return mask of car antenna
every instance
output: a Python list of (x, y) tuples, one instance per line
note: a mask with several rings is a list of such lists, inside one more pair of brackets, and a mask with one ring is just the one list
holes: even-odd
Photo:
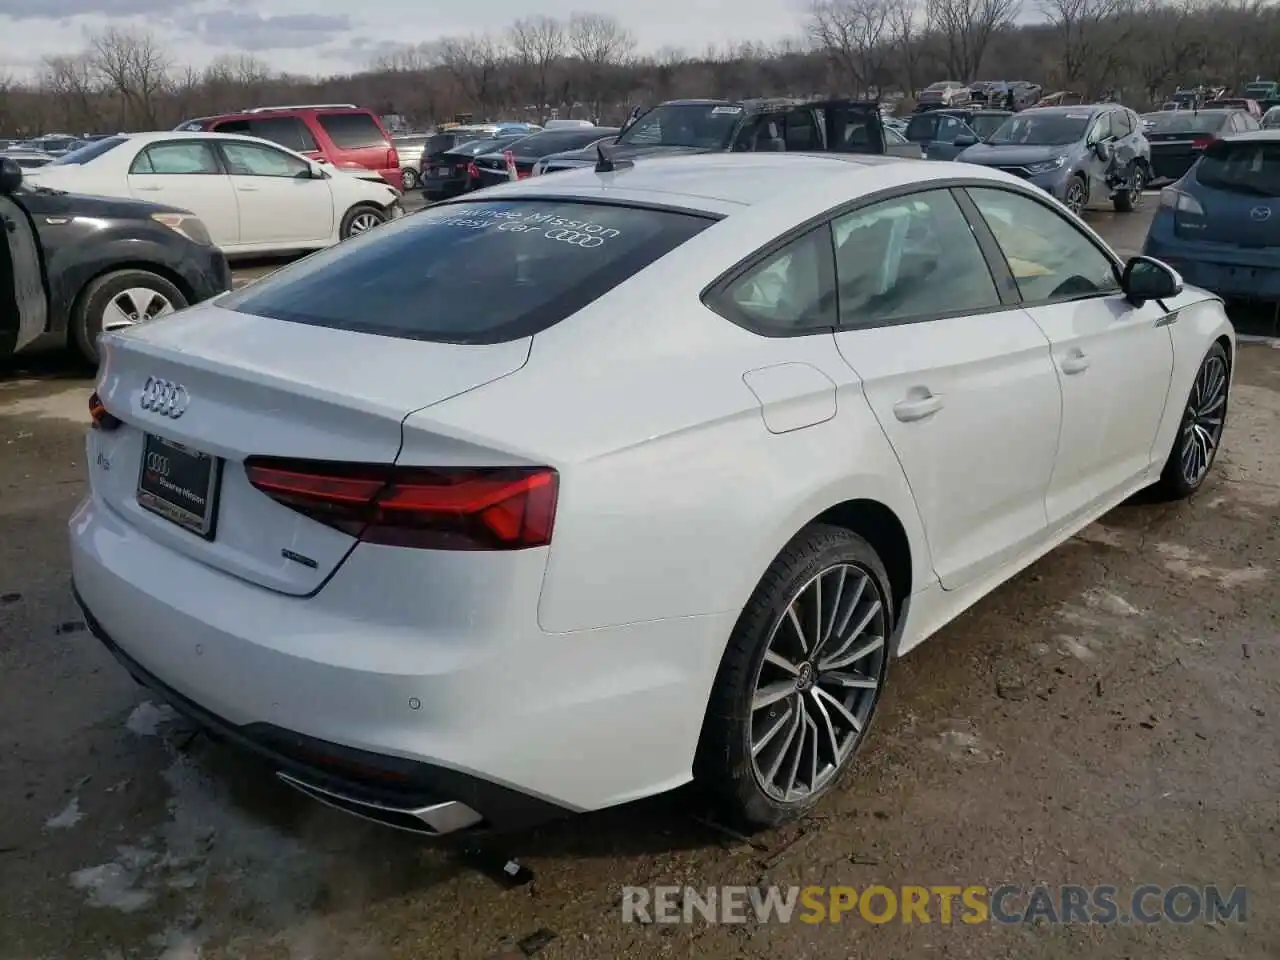
[(603, 143), (597, 144), (598, 161), (594, 169), (598, 173), (614, 172), (634, 166), (634, 161), (625, 159), (615, 159)]

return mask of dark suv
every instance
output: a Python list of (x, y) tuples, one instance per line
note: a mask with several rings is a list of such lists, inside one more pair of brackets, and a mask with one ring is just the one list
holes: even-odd
[(210, 239), (205, 226), (193, 215), (177, 208), (128, 199), (82, 196), (23, 182), (22, 170), (11, 158), (0, 158), (0, 358), (30, 346), (68, 344), (95, 364), (98, 358), (96, 338), (101, 331), (163, 316), (231, 289), (231, 275), (226, 259)]
[[(842, 100), (754, 99), (735, 101), (706, 99), (667, 101), (642, 114), (624, 128), (608, 153), (617, 160), (664, 154), (771, 151), (833, 152), (900, 155), (920, 158), (920, 147), (906, 143), (888, 143), (877, 101)], [(547, 156), (540, 166), (545, 174), (595, 163), (595, 150)]]

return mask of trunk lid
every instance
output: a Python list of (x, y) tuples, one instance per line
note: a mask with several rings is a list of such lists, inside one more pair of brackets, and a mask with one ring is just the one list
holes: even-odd
[[(357, 541), (269, 498), (249, 484), (242, 463), (251, 455), (390, 464), (396, 461), (402, 442), (402, 423), (410, 413), (513, 373), (527, 362), (531, 338), (490, 345), (457, 345), (383, 336), (247, 315), (208, 304), (104, 338), (98, 392), (105, 409), (123, 423), (116, 430), (91, 430), (89, 456), (92, 490), (143, 534), (205, 564), (264, 587), (295, 596), (316, 591), (344, 560)], [(139, 504), (139, 488), (145, 453), (168, 456), (168, 446), (143, 448), (148, 434), (218, 459), (220, 475), (212, 487), (213, 530), (206, 538)], [(181, 387), (177, 415), (144, 408), (142, 403), (147, 380)]]

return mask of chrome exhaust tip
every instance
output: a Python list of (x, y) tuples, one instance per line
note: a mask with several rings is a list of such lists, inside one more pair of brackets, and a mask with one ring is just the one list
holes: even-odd
[(287, 773), (276, 771), (277, 778), (310, 798), (330, 807), (381, 825), (427, 836), (442, 836), (476, 826), (484, 820), (483, 816), (466, 805), (456, 801), (448, 801), (415, 808), (394, 807), (348, 796), (305, 782)]

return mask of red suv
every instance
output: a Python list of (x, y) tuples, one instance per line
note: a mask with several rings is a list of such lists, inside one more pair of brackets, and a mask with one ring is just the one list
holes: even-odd
[(317, 104), (255, 108), (234, 113), (188, 120), (174, 129), (181, 131), (212, 131), (253, 136), (272, 141), (321, 162), (345, 169), (362, 168), (377, 172), (384, 180), (398, 190), (403, 188), (399, 159), (389, 135), (373, 112), (350, 104)]

